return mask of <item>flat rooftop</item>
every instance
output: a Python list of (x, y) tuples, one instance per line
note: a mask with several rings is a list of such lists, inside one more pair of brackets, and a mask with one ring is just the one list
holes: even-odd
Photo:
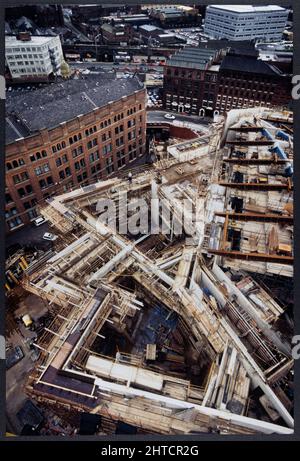
[(267, 64), (261, 60), (256, 59), (256, 57), (240, 56), (236, 55), (228, 55), (224, 57), (224, 58), (220, 66), (220, 70), (227, 70), (247, 72), (260, 74), (267, 75), (275, 75), (279, 73), (276, 72)]
[(5, 36), (5, 47), (20, 46), (34, 46), (43, 45), (53, 40), (54, 36), (35, 36), (31, 35), (31, 39), (29, 40), (21, 40), (16, 38), (18, 37), (14, 36)]
[(261, 6), (245, 5), (210, 5), (210, 7), (223, 10), (228, 11), (239, 13), (253, 13), (264, 12), (279, 11), (283, 11), (286, 9), (285, 8), (275, 5), (265, 5)]
[(7, 92), (6, 99), (6, 145), (19, 138), (29, 136), (44, 128), (52, 129), (62, 123), (72, 119), (81, 114), (86, 114), (97, 108), (107, 105), (108, 103), (117, 101), (124, 97), (142, 89), (143, 85), (137, 78), (119, 79), (104, 77), (99, 77), (99, 75), (89, 75), (82, 78), (69, 80), (51, 84), (35, 90), (16, 92)]

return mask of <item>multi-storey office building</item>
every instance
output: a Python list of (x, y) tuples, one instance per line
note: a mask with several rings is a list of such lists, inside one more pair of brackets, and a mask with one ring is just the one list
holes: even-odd
[(279, 6), (273, 5), (258, 6), (244, 5), (209, 5), (206, 11), (204, 31), (208, 36), (215, 38), (225, 38), (231, 40), (241, 40), (264, 39), (275, 41), (282, 39), (283, 32), (286, 24), (289, 12), (285, 9)]
[(33, 220), (37, 216), (36, 205), (53, 194), (91, 183), (108, 176), (129, 165), (145, 153), (146, 137), (145, 89), (136, 78), (126, 79), (101, 79), (89, 76), (83, 79), (65, 81), (32, 91), (8, 93), (6, 115), (6, 214), (7, 230), (14, 230)]
[(59, 36), (52, 37), (50, 36), (32, 36), (28, 33), (22, 33), (18, 36), (5, 36), (5, 54), (6, 64), (10, 75), (13, 81), (44, 81), (48, 80), (50, 76), (60, 75), (60, 71), (61, 65), (64, 59), (60, 40)]
[(286, 106), (290, 103), (291, 78), (279, 70), (274, 64), (270, 65), (263, 61), (246, 49), (245, 53), (236, 49), (190, 49), (186, 48), (174, 55), (167, 61), (164, 71), (163, 101), (165, 109), (197, 115), (203, 115), (212, 116), (215, 111), (223, 113), (233, 108), (252, 107), (263, 105), (272, 107), (277, 106)]

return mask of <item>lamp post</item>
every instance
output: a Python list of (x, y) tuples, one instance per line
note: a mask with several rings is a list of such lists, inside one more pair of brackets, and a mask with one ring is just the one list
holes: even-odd
[(96, 62), (97, 60), (97, 40), (99, 37), (100, 36), (103, 34), (99, 33), (94, 39), (95, 46), (96, 50)]

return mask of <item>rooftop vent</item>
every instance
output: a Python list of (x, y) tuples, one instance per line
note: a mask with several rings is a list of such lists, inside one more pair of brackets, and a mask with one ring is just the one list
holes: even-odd
[(31, 36), (30, 32), (26, 32), (28, 31), (24, 32), (19, 32), (18, 36), (17, 34), (17, 39), (23, 41), (29, 41), (31, 40)]

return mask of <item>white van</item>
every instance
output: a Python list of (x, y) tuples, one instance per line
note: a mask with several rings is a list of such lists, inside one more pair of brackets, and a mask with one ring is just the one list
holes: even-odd
[(38, 227), (39, 226), (47, 222), (47, 220), (43, 217), (41, 216), (33, 220), (34, 225)]

